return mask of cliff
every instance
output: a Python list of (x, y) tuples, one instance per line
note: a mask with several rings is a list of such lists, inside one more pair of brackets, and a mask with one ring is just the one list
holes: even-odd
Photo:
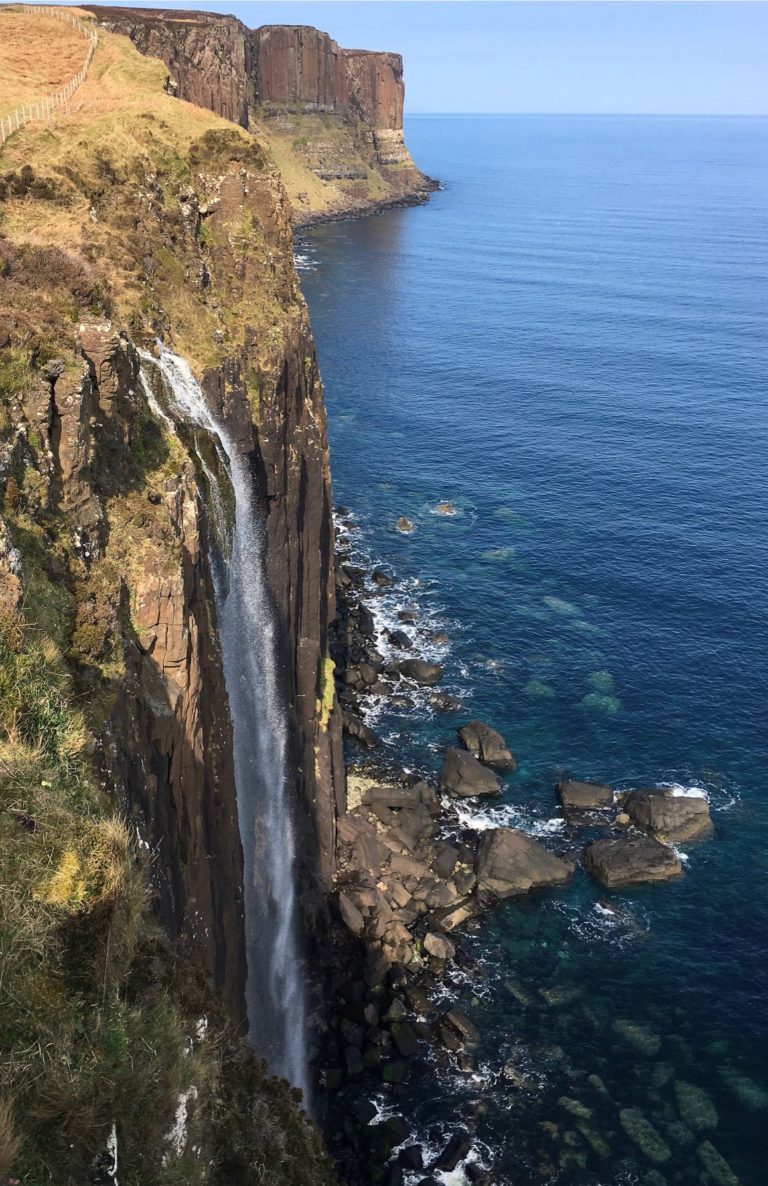
[[(300, 881), (306, 915), (322, 914), (334, 860), (336, 805), (343, 793), (340, 722), (328, 659), (328, 628), (334, 605), (330, 485), (323, 399), (307, 314), (293, 268), (289, 201), (267, 148), (230, 118), (242, 113), (242, 78), (229, 21), (188, 30), (189, 87), (213, 71), (229, 88), (198, 92), (197, 102), (221, 103), (227, 119), (167, 94), (165, 66), (138, 54), (126, 38), (103, 32), (91, 71), (66, 114), (19, 131), (4, 145), (0, 189), (0, 860), (0, 930), (14, 938), (2, 988), (23, 1010), (3, 1004), (0, 1061), (10, 1100), (0, 1099), (0, 1176), (11, 1167), (60, 1183), (83, 1182), (116, 1123), (123, 1180), (299, 1183), (331, 1181), (317, 1133), (300, 1115), (287, 1084), (273, 1084), (237, 1035), (244, 1018), (243, 880), (233, 772), (232, 733), (216, 623), (206, 482), (197, 453), (156, 414), (141, 376), (141, 356), (159, 338), (188, 361), (247, 461), (266, 517), (268, 575), (281, 638), (281, 676), (289, 708), (294, 800), (302, 828)], [(1, 21), (47, 21), (8, 10)], [(182, 1102), (182, 1135), (171, 1138)]]
[(264, 26), (251, 32), (237, 18), (189, 11), (94, 7), (87, 7), (106, 28), (128, 35), (141, 52), (163, 59), (169, 71), (168, 87), (173, 94), (206, 107), (225, 118), (258, 131), (268, 141), (292, 201), (294, 224), (301, 225), (322, 217), (336, 217), (425, 200), (434, 184), (415, 167), (404, 141), (402, 124), (404, 92), (402, 58), (394, 53), (342, 49), (329, 35), (309, 26)]

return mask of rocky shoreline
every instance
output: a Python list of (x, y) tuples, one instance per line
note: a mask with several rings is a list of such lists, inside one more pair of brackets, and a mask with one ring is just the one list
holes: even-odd
[(303, 232), (318, 226), (330, 223), (354, 221), (379, 215), (393, 210), (411, 208), (424, 205), (430, 200), (431, 194), (440, 190), (443, 186), (438, 180), (424, 176), (424, 186), (394, 197), (380, 200), (364, 199), (353, 201), (337, 209), (331, 209), (319, 212), (304, 212), (295, 210), (292, 219), (292, 225), (295, 233)]
[[(340, 1003), (328, 1020), (320, 1062), (329, 1103), (325, 1126), (342, 1180), (354, 1186), (383, 1182), (384, 1186), (439, 1186), (437, 1175), (462, 1169), (467, 1182), (489, 1185), (493, 1180), (493, 1168), (471, 1155), (473, 1132), (482, 1118), (482, 1101), (425, 1144), (415, 1139), (405, 1116), (397, 1110), (413, 1077), (433, 1076), (436, 1093), (441, 1069), (471, 1075), (479, 1036), (474, 1024), (455, 1007), (443, 985), (455, 974), (472, 975), (473, 958), (462, 948), (460, 928), (510, 897), (567, 885), (579, 864), (608, 890), (678, 877), (684, 870), (673, 844), (709, 835), (712, 829), (707, 801), (654, 786), (618, 794), (603, 784), (565, 778), (554, 790), (573, 839), (557, 855), (526, 833), (510, 827), (491, 827), (479, 832), (462, 827), (453, 805), (462, 800), (494, 801), (501, 795), (501, 775), (513, 772), (517, 762), (502, 736), (483, 721), (462, 722), (457, 729), (457, 745), (447, 748), (436, 784), (394, 766), (366, 718), (372, 705), (401, 698), (404, 691), (422, 690), (434, 710), (458, 714), (460, 702), (439, 690), (443, 667), (415, 654), (413, 632), (378, 627), (368, 602), (396, 582), (391, 572), (354, 564), (343, 527), (346, 512), (337, 512), (337, 615), (332, 650), (347, 747), (361, 756), (349, 765), (347, 811), (338, 821), (337, 871), (332, 902), (337, 918), (326, 999)], [(406, 626), (417, 621), (418, 610), (405, 608), (397, 615)], [(388, 1102), (384, 1112), (369, 1099), (384, 1088)], [(581, 825), (589, 828), (590, 843), (577, 839)]]

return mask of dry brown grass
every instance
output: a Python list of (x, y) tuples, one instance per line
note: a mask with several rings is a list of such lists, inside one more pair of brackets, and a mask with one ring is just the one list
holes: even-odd
[[(72, 98), (69, 114), (57, 113), (49, 128), (36, 122), (13, 134), (0, 150), (0, 175), (30, 166), (36, 177), (50, 181), (58, 196), (46, 202), (10, 198), (0, 205), (0, 231), (17, 244), (63, 248), (73, 260), (109, 261), (108, 283), (113, 294), (115, 320), (127, 322), (143, 296), (129, 226), (119, 224), (120, 218), (92, 218), (92, 206), (98, 195), (111, 188), (110, 176), (118, 177), (117, 187), (128, 185), (132, 199), (136, 194), (142, 169), (163, 169), (166, 176), (184, 167), (191, 145), (211, 129), (225, 130), (249, 143), (250, 137), (234, 125), (201, 108), (169, 96), (163, 89), (168, 70), (161, 61), (140, 56), (127, 38), (101, 31), (88, 77)], [(181, 280), (174, 287), (177, 302), (185, 300), (186, 286)]]
[(12, 1169), (19, 1150), (20, 1144), (15, 1132), (13, 1108), (9, 1101), (0, 1098), (0, 1175), (7, 1175)]
[(83, 67), (88, 47), (85, 36), (67, 22), (19, 7), (0, 9), (0, 115), (7, 114), (21, 104), (41, 98), (62, 88)]

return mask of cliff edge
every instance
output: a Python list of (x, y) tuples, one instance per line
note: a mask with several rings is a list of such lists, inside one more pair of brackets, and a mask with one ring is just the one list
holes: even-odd
[[(273, 1079), (242, 1039), (245, 976), (242, 859), (233, 768), (232, 721), (226, 692), (212, 571), (214, 523), (202, 445), (173, 430), (151, 394), (145, 361), (161, 341), (188, 362), (250, 471), (265, 526), (267, 574), (280, 643), (279, 670), (287, 713), (303, 917), (323, 912), (334, 860), (336, 803), (344, 795), (340, 715), (333, 693), (327, 629), (335, 608), (330, 481), (323, 398), (309, 322), (293, 264), (289, 201), (268, 148), (241, 125), (166, 92), (167, 67), (137, 52), (128, 39), (102, 29), (87, 78), (61, 107), (13, 131), (0, 150), (0, 764), (0, 1174), (69, 1185), (112, 1182), (117, 1148), (121, 1181), (296, 1184), (332, 1182), (319, 1134), (297, 1107), (299, 1093)], [(18, 7), (0, 10), (0, 68), (20, 45), (46, 63), (72, 37), (64, 16)], [(7, 98), (11, 107), (30, 99), (21, 74)]]
[(235, 17), (192, 11), (90, 6), (85, 6), (105, 28), (127, 35), (142, 53), (162, 59), (169, 71), (167, 86), (170, 93), (211, 110), (245, 128), (257, 131), (268, 142), (291, 200), (294, 226), (424, 201), (436, 185), (415, 166), (403, 138), (403, 61), (400, 54), (341, 48), (329, 35), (309, 26), (267, 25), (251, 31)]

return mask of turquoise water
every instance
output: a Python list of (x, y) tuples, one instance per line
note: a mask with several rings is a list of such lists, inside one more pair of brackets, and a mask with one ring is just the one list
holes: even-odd
[[(665, 782), (703, 789), (711, 799), (717, 838), (686, 848), (686, 875), (680, 883), (613, 895), (611, 915), (583, 873), (565, 893), (506, 905), (466, 942), (482, 962), (479, 974), (455, 990), (484, 1033), (478, 1076), (447, 1076), (456, 1123), (484, 1098), (477, 1149), (492, 1148), (499, 1183), (730, 1183), (700, 1144), (710, 1140), (743, 1186), (768, 1182), (765, 1134), (768, 1117), (768, 924), (766, 791), (768, 700), (768, 346), (768, 121), (738, 119), (414, 118), (407, 135), (418, 164), (446, 184), (427, 207), (316, 229), (300, 247), (302, 274), (326, 385), (336, 498), (356, 513), (359, 545), (399, 577), (388, 608), (417, 599), (423, 608), (419, 644), (444, 658), (447, 686), (464, 697), (459, 716), (386, 712), (374, 723), (395, 758), (434, 772), (458, 722), (478, 715), (503, 731), (520, 765), (506, 781), (501, 819), (532, 830), (560, 850), (579, 838), (558, 821), (552, 785), (563, 771), (624, 786)], [(620, 1123), (626, 1108), (641, 1110), (669, 1154), (655, 1163)], [(421, 1130), (446, 1113), (420, 1098), (410, 1105)], [(715, 1111), (691, 1100), (686, 1083), (705, 1091)], [(428, 641), (431, 626), (448, 631), (448, 647)], [(410, 536), (394, 530), (399, 514), (416, 524)], [(561, 1098), (574, 1099), (592, 1115), (576, 1115)], [(433, 513), (441, 500), (453, 504), (452, 517)]]

